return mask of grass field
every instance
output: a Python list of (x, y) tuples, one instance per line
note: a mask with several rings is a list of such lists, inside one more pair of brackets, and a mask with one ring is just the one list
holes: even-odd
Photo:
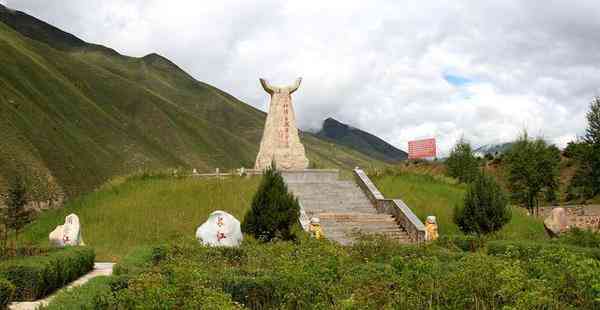
[(110, 183), (98, 191), (86, 195), (68, 204), (65, 208), (45, 212), (33, 223), (27, 227), (22, 238), (26, 243), (48, 245), (48, 235), (56, 225), (64, 224), (64, 217), (70, 213), (75, 213), (80, 217), (83, 238), (86, 244), (94, 247), (97, 253), (97, 261), (117, 261), (136, 246), (160, 244), (184, 237), (188, 238), (194, 236), (196, 228), (206, 220), (210, 212), (217, 210), (225, 210), (241, 220), (249, 207), (251, 199), (260, 181), (259, 177), (245, 178), (237, 177), (218, 180), (213, 178), (132, 177), (132, 178)]
[[(400, 172), (396, 174), (386, 174), (372, 178), (374, 182), (386, 198), (400, 198), (413, 210), (420, 219), (424, 221), (427, 215), (437, 215), (440, 234), (460, 234), (458, 227), (454, 224), (452, 219), (454, 207), (462, 201), (466, 189), (465, 185), (457, 184), (446, 178), (439, 176), (407, 172)], [(524, 239), (536, 239), (545, 238), (542, 221), (528, 216), (522, 208), (512, 207), (512, 220), (497, 234), (496, 238), (509, 239), (519, 238)]]

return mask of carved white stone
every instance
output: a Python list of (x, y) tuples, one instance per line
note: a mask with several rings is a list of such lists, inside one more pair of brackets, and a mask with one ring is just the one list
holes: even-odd
[(78, 216), (74, 214), (69, 214), (65, 219), (64, 225), (58, 225), (49, 235), (49, 239), (51, 244), (58, 247), (71, 246), (85, 245), (81, 236), (81, 227)]
[(196, 229), (196, 238), (205, 245), (214, 246), (223, 246), (234, 247), (239, 246), (243, 239), (240, 222), (235, 217), (224, 211), (214, 211), (209, 216), (208, 220)]
[(299, 88), (302, 78), (298, 78), (293, 85), (285, 87), (277, 87), (270, 85), (265, 79), (260, 79), (261, 84), (266, 92), (270, 94), (271, 98), (269, 110), (258, 155), (255, 164), (255, 169), (263, 170), (270, 166), (273, 161), (274, 161), (278, 169), (287, 170), (299, 170), (308, 168), (309, 162), (305, 154), (304, 146), (301, 144), (296, 123), (294, 109), (292, 103), (291, 94)]

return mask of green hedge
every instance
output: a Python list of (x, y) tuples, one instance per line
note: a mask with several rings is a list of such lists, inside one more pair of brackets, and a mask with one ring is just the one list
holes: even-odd
[(600, 260), (600, 248), (590, 248), (567, 245), (555, 242), (516, 241), (504, 240), (500, 241), (491, 241), (487, 242), (487, 252), (489, 255), (502, 256), (507, 256), (512, 258), (516, 258), (524, 260), (528, 260), (542, 256), (551, 253), (555, 253), (559, 251), (567, 251), (570, 253)]
[(95, 255), (93, 249), (86, 247), (68, 247), (59, 251), (55, 251), (51, 252), (46, 255), (12, 259), (0, 263), (0, 275), (13, 283), (17, 290), (12, 299), (21, 301), (26, 300), (35, 300), (45, 296), (57, 289), (85, 274), (93, 268)]
[(142, 246), (133, 249), (130, 253), (125, 256), (114, 266), (113, 270), (113, 274), (118, 275), (136, 275), (150, 266), (155, 258), (154, 257), (158, 247), (155, 248), (150, 246)]
[(92, 279), (83, 285), (69, 290), (63, 290), (54, 298), (48, 306), (42, 309), (57, 310), (62, 310), (71, 309), (75, 310), (82, 309), (107, 309), (116, 304), (116, 293), (127, 286), (128, 277), (116, 276), (100, 276)]
[(0, 309), (5, 309), (12, 299), (13, 294), (14, 296), (15, 290), (15, 286), (9, 281), (3, 278), (0, 278)]
[(454, 250), (458, 250), (474, 252), (484, 247), (486, 241), (483, 237), (479, 237), (471, 235), (442, 235), (435, 242), (436, 245), (449, 249)]

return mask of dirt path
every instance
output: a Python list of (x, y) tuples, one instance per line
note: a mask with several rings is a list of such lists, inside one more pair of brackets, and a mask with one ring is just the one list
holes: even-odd
[(113, 270), (114, 263), (106, 263), (98, 262), (94, 264), (94, 269), (85, 275), (72, 282), (65, 287), (57, 291), (53, 294), (43, 299), (27, 302), (14, 302), (10, 304), (9, 309), (14, 310), (34, 310), (43, 305), (44, 306), (48, 305), (53, 298), (61, 291), (66, 290), (82, 285), (91, 279), (98, 276), (111, 275)]

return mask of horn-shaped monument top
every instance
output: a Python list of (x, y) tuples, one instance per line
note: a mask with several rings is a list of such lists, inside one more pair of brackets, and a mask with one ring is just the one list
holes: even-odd
[(302, 79), (298, 78), (292, 85), (284, 87), (272, 86), (266, 79), (259, 79), (264, 90), (271, 95), (271, 100), (268, 114), (258, 154), (255, 165), (255, 169), (264, 169), (270, 166), (272, 162), (275, 162), (278, 169), (289, 170), (307, 169), (308, 165), (308, 160), (306, 157), (304, 148), (300, 141), (296, 124), (294, 109), (292, 103), (291, 94), (299, 88)]
[(299, 87), (302, 80), (301, 76), (295, 80), (294, 84), (290, 85), (291, 86), (282, 87), (272, 86), (267, 80), (263, 78), (259, 79), (262, 86), (265, 91), (270, 94), (279, 93), (288, 93), (290, 94), (296, 91)]

